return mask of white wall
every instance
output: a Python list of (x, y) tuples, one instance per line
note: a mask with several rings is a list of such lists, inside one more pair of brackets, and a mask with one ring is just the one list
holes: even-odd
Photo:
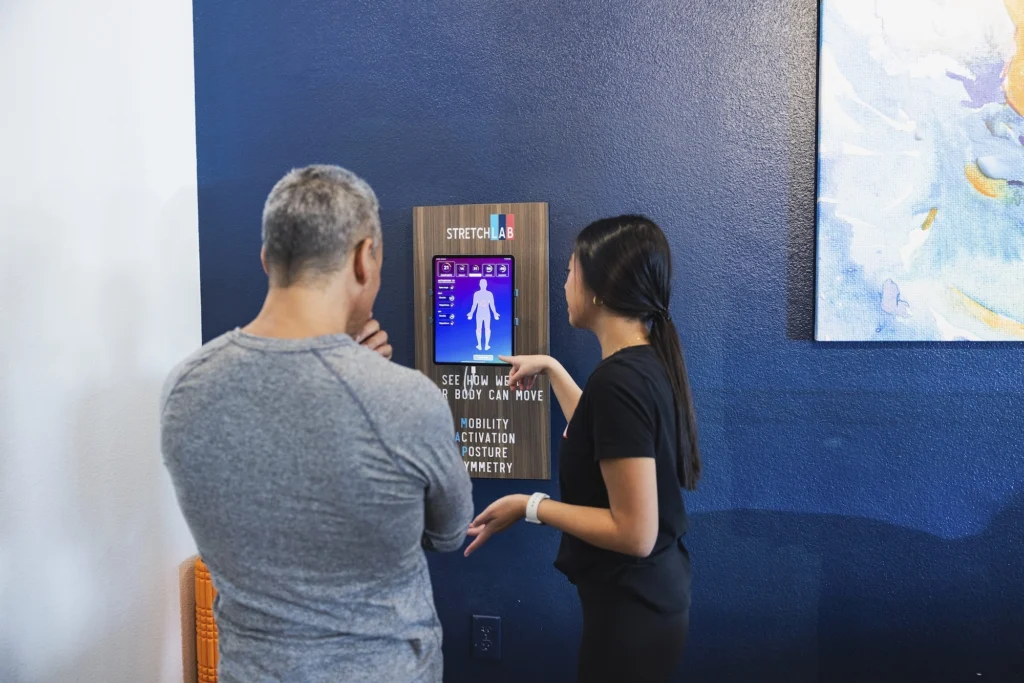
[(191, 0), (1, 0), (0, 5), (0, 680), (4, 683), (146, 683), (182, 681), (176, 567), (193, 549), (159, 457), (157, 405), (160, 385), (170, 367), (200, 343), (198, 252)]

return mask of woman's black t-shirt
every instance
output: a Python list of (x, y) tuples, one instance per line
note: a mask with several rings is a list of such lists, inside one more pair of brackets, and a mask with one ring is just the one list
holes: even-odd
[[(654, 549), (648, 558), (638, 558), (598, 548), (568, 534), (563, 534), (555, 566), (575, 584), (597, 587), (601, 584), (610, 584), (629, 592), (659, 611), (668, 613), (688, 610), (690, 599), (690, 561), (682, 539), (688, 524), (677, 472), (679, 441), (677, 437), (677, 412), (669, 377), (655, 350), (649, 345), (627, 347), (607, 358), (594, 370), (584, 389), (561, 446), (559, 474), (562, 500), (570, 505), (611, 508), (599, 461), (606, 459), (642, 457), (655, 459), (659, 515), (659, 529)], [(682, 442), (689, 443), (684, 432)]]

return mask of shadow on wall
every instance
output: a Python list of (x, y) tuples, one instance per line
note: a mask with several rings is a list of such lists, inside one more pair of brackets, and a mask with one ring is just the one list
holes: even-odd
[(879, 683), (978, 681), (1019, 681), (1024, 670), (1024, 645), (1018, 636), (1024, 631), (1024, 554), (1018, 541), (1024, 533), (1024, 494), (1019, 494), (993, 519), (981, 535), (950, 541), (926, 533), (860, 518), (761, 511), (733, 511), (693, 516), (690, 547), (717, 549), (712, 553), (695, 553), (694, 602), (685, 676), (686, 682)]
[(787, 89), (787, 107), (786, 130), (788, 181), (787, 185), (786, 296), (786, 333), (790, 340), (814, 340), (816, 209), (816, 145), (817, 109), (817, 70), (806, 67), (817, 62), (817, 36), (818, 14), (809, 2), (791, 0), (785, 4), (788, 24), (785, 72)]
[[(688, 542), (694, 558), (694, 582), (690, 640), (679, 683), (948, 683), (971, 681), (1020, 682), (1024, 659), (1024, 550), (1017, 541), (1024, 533), (1024, 494), (1014, 496), (979, 535), (953, 540), (873, 520), (843, 516), (741, 510), (692, 515)], [(512, 683), (525, 680), (558, 683), (575, 680), (575, 660), (580, 636), (579, 609), (574, 590), (565, 580), (539, 581), (548, 572), (557, 542), (556, 534), (545, 535), (541, 552), (529, 543), (536, 530), (512, 528), (502, 540), (507, 554), (478, 552), (459, 587), (438, 583), (435, 578), (467, 562), (457, 554), (431, 557), (436, 599), (445, 630), (446, 683)], [(504, 622), (502, 662), (476, 660), (460, 654), (470, 641), (469, 620), (460, 605), (467, 604), (469, 614), (495, 614), (495, 591), (501, 589), (521, 598), (500, 608)]]

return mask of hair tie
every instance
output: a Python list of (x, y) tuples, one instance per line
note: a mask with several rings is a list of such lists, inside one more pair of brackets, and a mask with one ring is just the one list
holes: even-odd
[(665, 322), (671, 321), (671, 315), (668, 309), (658, 309), (653, 313), (653, 317), (661, 320)]

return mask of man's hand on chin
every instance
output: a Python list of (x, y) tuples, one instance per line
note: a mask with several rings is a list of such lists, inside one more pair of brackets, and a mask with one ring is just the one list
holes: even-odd
[(386, 359), (391, 360), (393, 352), (392, 346), (388, 342), (388, 335), (381, 327), (377, 320), (371, 318), (364, 326), (356, 338), (357, 342), (378, 353)]

